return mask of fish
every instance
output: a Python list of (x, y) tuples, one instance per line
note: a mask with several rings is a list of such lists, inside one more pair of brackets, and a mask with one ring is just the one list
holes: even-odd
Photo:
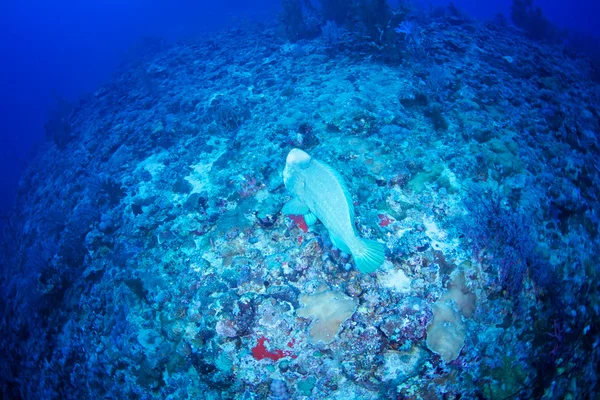
[(345, 253), (351, 255), (358, 270), (364, 273), (370, 273), (375, 271), (385, 262), (385, 254), (383, 244), (374, 240), (364, 239), (360, 237), (354, 225), (355, 214), (352, 199), (347, 187), (341, 175), (327, 164), (312, 157), (302, 149), (294, 148), (288, 153), (283, 174), (284, 186), (294, 197), (282, 207), (283, 215), (302, 215), (308, 225), (312, 225), (318, 220), (327, 228), (333, 245)]

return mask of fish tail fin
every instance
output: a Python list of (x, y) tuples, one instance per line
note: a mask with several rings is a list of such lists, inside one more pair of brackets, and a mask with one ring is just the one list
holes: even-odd
[(383, 244), (373, 240), (366, 239), (362, 239), (361, 242), (362, 245), (360, 249), (352, 253), (357, 269), (363, 273), (371, 273), (378, 269), (383, 263), (385, 259), (385, 253)]

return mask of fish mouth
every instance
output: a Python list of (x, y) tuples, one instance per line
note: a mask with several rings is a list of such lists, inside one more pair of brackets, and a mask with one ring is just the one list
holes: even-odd
[(294, 148), (288, 154), (286, 160), (286, 164), (293, 166), (298, 166), (302, 168), (307, 168), (311, 160), (311, 156), (307, 153), (300, 149)]

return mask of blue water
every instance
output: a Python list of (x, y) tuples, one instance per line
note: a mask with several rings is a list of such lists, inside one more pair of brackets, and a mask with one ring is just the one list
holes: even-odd
[[(129, 398), (201, 399), (599, 398), (600, 238), (600, 163), (600, 3), (592, 1), (521, 0), (479, 1), (277, 0), (167, 3), (162, 1), (46, 2), (28, 0), (3, 5), (0, 15), (0, 166), (0, 225), (2, 229), (0, 283), (0, 390), (4, 399)], [(294, 147), (303, 150), (302, 162), (288, 156)]]
[(43, 126), (56, 102), (52, 90), (62, 97), (73, 101), (95, 90), (113, 74), (121, 63), (135, 56), (135, 48), (143, 37), (159, 37), (169, 42), (196, 36), (234, 25), (244, 20), (261, 21), (267, 18), (273, 18), (279, 8), (277, 2), (261, 1), (247, 2), (231, 0), (221, 2), (217, 5), (193, 1), (179, 1), (175, 4), (168, 4), (162, 1), (96, 1), (83, 4), (77, 1), (64, 1), (52, 2), (32, 0), (6, 3), (0, 16), (0, 50), (5, 61), (0, 67), (2, 111), (0, 115), (3, 128), (1, 135), (2, 149), (1, 205), (3, 210), (12, 205), (17, 181), (24, 167), (45, 139)]

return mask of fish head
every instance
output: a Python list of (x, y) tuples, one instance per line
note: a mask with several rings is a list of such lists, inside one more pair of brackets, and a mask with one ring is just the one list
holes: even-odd
[(305, 169), (310, 165), (311, 160), (311, 156), (307, 153), (300, 149), (294, 148), (288, 154), (286, 161), (286, 167), (288, 166), (296, 168)]
[(288, 153), (286, 160), (286, 164), (283, 173), (284, 184), (288, 190), (301, 199), (303, 199), (305, 183), (305, 170), (310, 166), (311, 156), (302, 150), (295, 148)]

